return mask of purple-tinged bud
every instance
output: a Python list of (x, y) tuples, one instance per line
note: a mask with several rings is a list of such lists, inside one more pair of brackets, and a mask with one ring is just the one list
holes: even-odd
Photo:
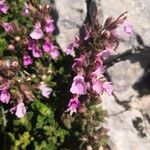
[(41, 92), (44, 97), (49, 98), (49, 97), (53, 90), (51, 88), (47, 87), (47, 85), (43, 82), (41, 82), (38, 88), (39, 88)]
[(27, 66), (32, 64), (33, 62), (32, 58), (28, 55), (24, 55), (23, 58), (23, 63), (26, 68)]
[(24, 3), (23, 12), (24, 17), (25, 16), (29, 15), (30, 11), (29, 9), (29, 5), (26, 3)]
[(32, 50), (36, 48), (37, 45), (35, 40), (29, 39), (28, 42), (27, 46), (28, 44), (28, 50)]
[(8, 45), (8, 49), (13, 51), (15, 49), (14, 45), (10, 44)]
[(7, 22), (4, 22), (2, 25), (6, 33), (12, 31), (13, 29), (12, 24)]
[(9, 92), (5, 90), (6, 91), (2, 91), (0, 94), (0, 100), (3, 104), (4, 103), (8, 104), (10, 100), (10, 93)]
[(70, 99), (70, 101), (68, 105), (68, 109), (65, 111), (70, 112), (70, 115), (74, 114), (72, 113), (77, 113), (78, 108), (79, 110), (80, 104), (80, 100), (79, 102), (78, 98), (74, 98)]

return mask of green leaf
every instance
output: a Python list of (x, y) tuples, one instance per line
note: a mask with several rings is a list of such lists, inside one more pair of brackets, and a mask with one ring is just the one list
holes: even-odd
[(20, 126), (18, 127), (23, 126), (29, 131), (33, 128), (32, 127), (31, 120), (33, 116), (33, 112), (28, 112), (25, 117), (22, 117), (24, 118), (14, 120), (14, 125), (16, 126)]
[(5, 39), (1, 37), (0, 40), (0, 56), (2, 56), (4, 51), (5, 51), (7, 47), (7, 43)]
[(53, 116), (53, 111), (52, 113), (51, 107), (49, 107), (41, 102), (37, 100), (36, 99), (35, 103), (32, 103), (32, 107), (36, 110), (41, 114), (44, 116), (51, 117), (49, 116)]
[(45, 116), (39, 115), (38, 115), (36, 124), (36, 128), (42, 128), (44, 124), (48, 123), (47, 122), (47, 118)]
[(22, 148), (20, 149), (25, 150), (28, 145), (30, 144), (33, 139), (34, 138), (30, 136), (29, 132), (24, 132), (23, 134), (19, 136), (19, 139), (15, 141), (15, 148), (13, 149), (18, 148)]

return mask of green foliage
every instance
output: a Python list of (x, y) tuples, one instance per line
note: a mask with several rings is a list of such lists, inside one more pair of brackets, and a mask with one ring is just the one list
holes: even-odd
[[(18, 72), (14, 71), (15, 76), (12, 80), (14, 81), (16, 78), (19, 83), (21, 78), (21, 80), (30, 85), (34, 85), (33, 92), (35, 96), (34, 102), (29, 101), (25, 101), (27, 112), (26, 116), (20, 119), (16, 118), (14, 114), (12, 116), (9, 111), (9, 110), (14, 104), (17, 101), (14, 97), (8, 105), (0, 105), (0, 149), (5, 150), (49, 150), (66, 149), (70, 150), (74, 148), (83, 150), (86, 144), (96, 145), (105, 145), (107, 142), (107, 136), (101, 134), (101, 131), (97, 130), (99, 123), (103, 122), (105, 114), (103, 110), (95, 104), (93, 99), (87, 107), (84, 113), (80, 113), (74, 117), (64, 113), (66, 109), (67, 104), (70, 97), (69, 91), (69, 87), (72, 79), (71, 63), (73, 61), (71, 57), (67, 57), (62, 54), (60, 58), (56, 60), (49, 62), (49, 58), (46, 53), (42, 58), (36, 60), (33, 65), (30, 69), (25, 68), (21, 65), (19, 67), (21, 68)], [(0, 14), (0, 19), (5, 22), (13, 22), (17, 24), (25, 26), (30, 32), (33, 25), (29, 18), (22, 16), (22, 9), (24, 0), (15, 0), (17, 1), (8, 0), (10, 7), (9, 14), (2, 16)], [(10, 59), (18, 59), (21, 64), (22, 62), (22, 53), (24, 47), (21, 46), (18, 41), (14, 43), (15, 48), (15, 52), (12, 53), (6, 49), (11, 42), (14, 37), (19, 36), (10, 37), (6, 35), (0, 31), (0, 56)], [(41, 80), (45, 82), (48, 86), (53, 88), (53, 93), (51, 99), (44, 99), (39, 91), (34, 89), (38, 85)], [(19, 89), (15, 84), (10, 91), (12, 95), (17, 95)], [(85, 142), (83, 141), (83, 137), (88, 137), (89, 141)], [(27, 86), (28, 91), (29, 93), (31, 88)], [(56, 39), (53, 35), (52, 41)], [(29, 80), (30, 81), (26, 81), (28, 76)], [(94, 137), (98, 137), (95, 141)]]
[[(31, 111), (27, 113), (27, 114), (24, 118), (18, 119), (17, 118), (13, 118), (13, 120), (7, 120), (7, 126), (1, 133), (1, 137), (5, 138), (5, 144), (3, 140), (0, 143), (1, 144), (3, 148), (7, 146), (7, 149), (18, 150), (35, 149), (39, 150), (43, 150), (47, 149), (54, 150), (64, 142), (65, 137), (68, 133), (67, 131), (61, 128), (55, 120), (54, 117), (54, 111), (50, 106), (43, 103), (38, 100), (36, 100), (31, 106)], [(12, 143), (9, 145), (4, 145), (7, 143)], [(0, 121), (1, 125), (2, 126), (3, 121)], [(1, 130), (2, 131), (2, 127)]]
[[(20, 119), (19, 119), (9, 112), (9, 109), (13, 107), (16, 102), (15, 96), (8, 105), (0, 104), (0, 149), (5, 150), (33, 150), (57, 150), (60, 145), (60, 148), (69, 132), (62, 127), (58, 122), (58, 117), (56, 117), (56, 109), (59, 109), (56, 103), (55, 95), (50, 103), (50, 99), (44, 99), (39, 92), (39, 90), (32, 90), (36, 98), (34, 102), (25, 101), (27, 110), (26, 116)], [(53, 88), (56, 84), (53, 80), (53, 75), (55, 72), (54, 68), (53, 63), (49, 61), (49, 57), (46, 53), (41, 59), (37, 59), (31, 69), (26, 69), (20, 65), (19, 72), (15, 72), (14, 78), (10, 78), (14, 83), (14, 80), (18, 80), (26, 81), (25, 85), (33, 84), (38, 85), (41, 80), (43, 80), (49, 86)], [(17, 58), (22, 65), (22, 60), (23, 46), (18, 42), (13, 39), (17, 36), (22, 36), (19, 33), (10, 35), (9, 34), (5, 34), (3, 28), (0, 27), (0, 55), (2, 58), (6, 58), (10, 60)], [(6, 15), (0, 14), (1, 21), (6, 22), (13, 22), (20, 27), (17, 29), (21, 29), (20, 26), (24, 26), (29, 32), (33, 29), (32, 18), (29, 18), (22, 15), (22, 9), (24, 0), (15, 0), (17, 1), (8, 0), (9, 6), (9, 13)], [(15, 84), (10, 91), (12, 95), (17, 95), (19, 88)], [(11, 42), (15, 46), (15, 50), (13, 52), (8, 50), (7, 51), (7, 47)], [(32, 79), (32, 81), (26, 82), (27, 77)]]
[(15, 144), (13, 149), (16, 150), (22, 149), (26, 149), (27, 145), (31, 144), (29, 143), (33, 140), (32, 136), (31, 138), (29, 132), (25, 132), (21, 135), (19, 135), (19, 139), (15, 141)]
[(5, 39), (4, 38), (0, 36), (0, 56), (3, 56), (3, 54), (7, 47), (7, 43)]

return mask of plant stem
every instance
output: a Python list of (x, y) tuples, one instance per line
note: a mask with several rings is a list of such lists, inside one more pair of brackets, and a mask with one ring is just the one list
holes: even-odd
[(3, 132), (4, 140), (3, 138), (4, 142), (4, 148), (3, 146), (4, 150), (7, 150), (6, 146), (7, 148), (6, 144), (6, 140), (5, 129), (7, 121), (6, 120), (4, 108), (2, 107), (1, 111), (2, 110), (3, 126), (3, 130), (4, 134)]
[(7, 120), (6, 122), (6, 120), (4, 108), (2, 106), (2, 111), (3, 123), (3, 128), (6, 127)]

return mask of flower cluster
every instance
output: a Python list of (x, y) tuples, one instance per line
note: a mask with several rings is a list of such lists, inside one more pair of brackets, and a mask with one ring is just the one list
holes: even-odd
[(6, 0), (1, 0), (0, 3), (0, 13), (8, 14), (7, 13), (7, 12), (9, 8), (6, 2)]
[(5, 80), (6, 81), (1, 81), (3, 82), (0, 87), (0, 92), (1, 90), (0, 97), (0, 101), (3, 103), (8, 104), (10, 99), (10, 95), (9, 91), (10, 85), (9, 81)]
[(71, 115), (77, 112), (81, 105), (79, 104), (81, 103), (83, 98), (86, 97), (86, 102), (90, 101), (94, 95), (96, 99), (96, 97), (102, 95), (105, 91), (109, 96), (112, 95), (113, 87), (112, 82), (108, 81), (107, 80), (105, 76), (105, 60), (112, 55), (116, 54), (115, 50), (118, 45), (119, 39), (119, 37), (116, 29), (121, 25), (122, 25), (125, 33), (130, 36), (133, 34), (133, 30), (132, 25), (129, 24), (126, 20), (126, 13), (124, 13), (115, 20), (111, 17), (108, 18), (105, 22), (104, 26), (100, 27), (98, 23), (96, 21), (95, 24), (89, 25), (85, 25), (83, 29), (83, 33), (79, 36), (78, 37), (76, 36), (74, 40), (70, 43), (66, 51), (66, 55), (71, 55), (75, 53), (75, 49), (76, 47), (79, 51), (79, 57), (75, 58), (72, 67), (73, 70), (76, 75), (73, 80), (73, 82), (71, 86), (70, 91), (73, 95), (73, 99), (72, 97), (69, 103), (67, 111), (69, 111)]
[[(48, 86), (47, 81), (47, 76), (45, 75), (51, 74), (51, 66), (46, 62), (50, 62), (52, 58), (53, 60), (57, 59), (60, 54), (58, 48), (54, 43), (53, 33), (55, 29), (54, 21), (50, 15), (50, 9), (51, 11), (50, 5), (38, 5), (34, 2), (24, 3), (20, 16), (28, 21), (21, 23), (17, 23), (12, 21), (7, 22), (2, 20), (0, 24), (4, 31), (5, 39), (7, 39), (8, 46), (7, 47), (9, 60), (8, 58), (4, 58), (0, 60), (0, 64), (2, 75), (0, 82), (0, 102), (5, 104), (9, 103), (12, 107), (10, 110), (11, 113), (16, 115), (19, 119), (25, 116), (26, 112), (25, 100), (32, 101), (36, 99), (35, 93), (36, 89), (40, 92), (42, 96), (48, 99), (50, 96), (53, 90)], [(4, 0), (0, 0), (0, 12), (3, 18), (4, 15), (12, 12), (9, 12), (9, 4)], [(19, 60), (21, 56), (22, 60)], [(44, 65), (47, 63), (49, 65)]]
[[(49, 13), (45, 13), (43, 18), (38, 19), (34, 22), (37, 22), (35, 23), (33, 31), (30, 33), (30, 37), (28, 39), (28, 50), (31, 51), (32, 51), (32, 56), (35, 58), (40, 58), (42, 57), (44, 52), (48, 54), (52, 59), (56, 59), (59, 55), (58, 47), (53, 45), (52, 41), (50, 40), (53, 32), (55, 30), (54, 21), (48, 14)], [(25, 59), (23, 59), (23, 62), (25, 66), (31, 65), (33, 63), (32, 59), (29, 55), (25, 54)], [(25, 14), (28, 14), (30, 12), (30, 8), (26, 3), (24, 7)], [(42, 47), (38, 47), (40, 46), (38, 44), (40, 39), (44, 39), (43, 42)], [(49, 6), (47, 6), (47, 9), (49, 9)], [(42, 13), (41, 15), (43, 16)], [(45, 9), (44, 7), (43, 9)]]

